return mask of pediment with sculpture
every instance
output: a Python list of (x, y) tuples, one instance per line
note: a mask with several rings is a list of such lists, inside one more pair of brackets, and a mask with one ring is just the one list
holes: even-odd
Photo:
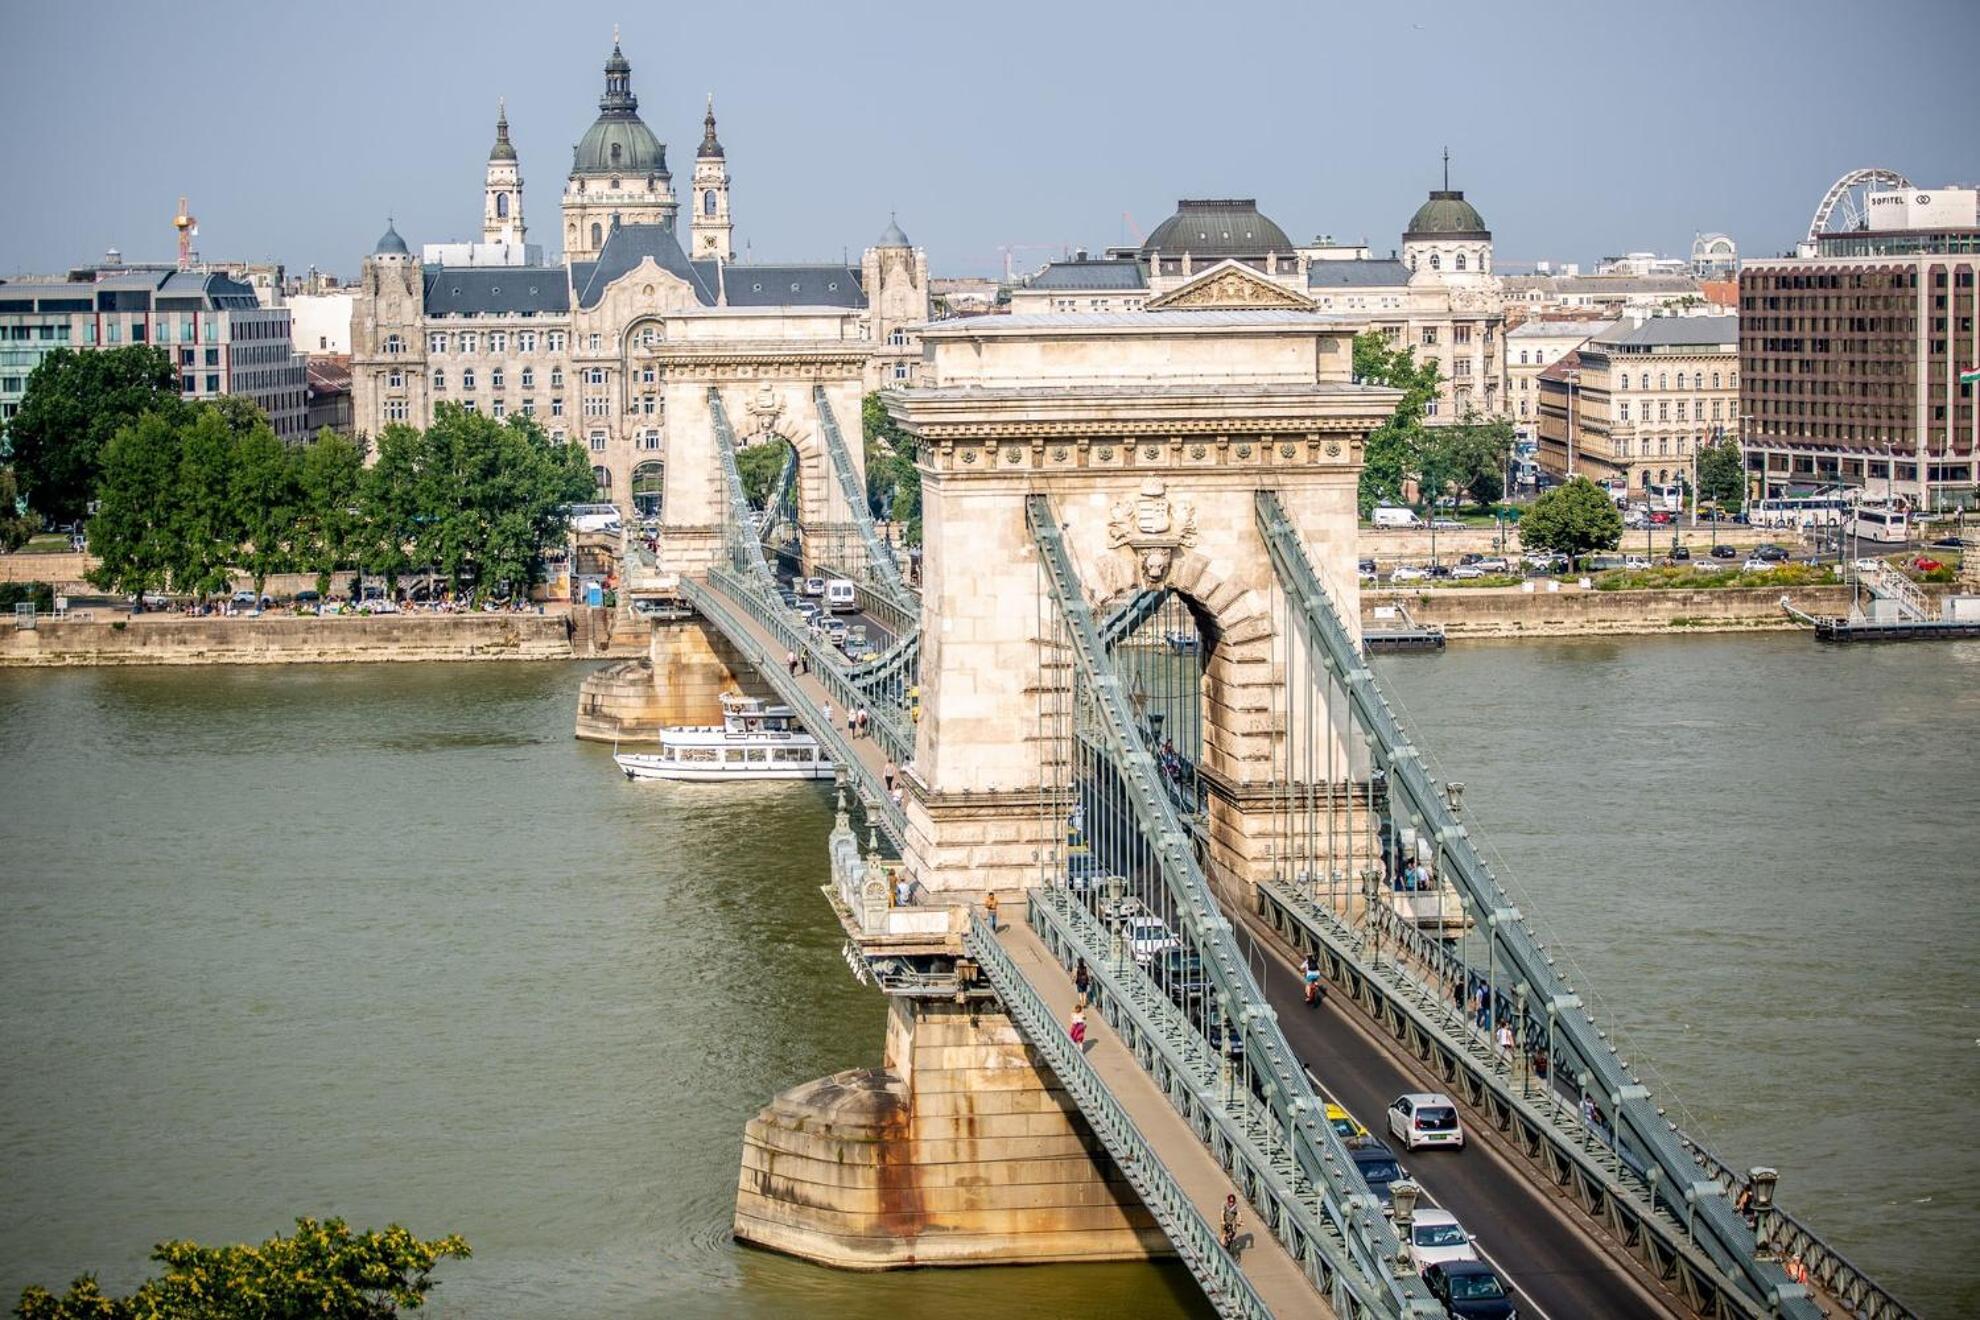
[(1148, 301), (1145, 310), (1284, 310), (1313, 311), (1318, 306), (1313, 300), (1234, 260), (1224, 260), (1178, 287)]

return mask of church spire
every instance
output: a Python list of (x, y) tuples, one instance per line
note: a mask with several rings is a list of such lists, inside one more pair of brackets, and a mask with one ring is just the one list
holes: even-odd
[(711, 91), (708, 95), (707, 108), (704, 119), (704, 136), (698, 154), (698, 158), (721, 158), (725, 155), (724, 150), (717, 137), (716, 124)]
[(498, 99), (498, 118), (496, 124), (496, 140), (489, 157), (490, 161), (516, 159), (516, 153), (509, 136), (509, 126), (506, 116), (506, 97)]

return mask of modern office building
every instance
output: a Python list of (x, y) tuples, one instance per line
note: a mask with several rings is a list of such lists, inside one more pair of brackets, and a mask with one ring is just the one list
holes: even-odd
[(297, 441), (305, 435), (306, 385), (303, 361), (293, 352), (288, 308), (263, 305), (253, 286), (216, 271), (119, 265), (74, 270), (67, 280), (0, 283), (0, 423), (17, 412), (30, 373), (46, 354), (58, 348), (90, 349), (149, 344), (168, 351), (179, 371), (182, 396), (190, 400), (238, 394), (261, 406), (282, 438)]
[(1748, 420), (1743, 443), (1750, 469), (1768, 493), (1837, 483), (1863, 485), (1926, 508), (1973, 507), (1980, 472), (1980, 432), (1972, 384), (1957, 379), (1980, 364), (1980, 325), (1976, 324), (1976, 273), (1980, 273), (1980, 191), (1904, 187), (1869, 193), (1862, 222), (1841, 231), (1811, 234), (1812, 256), (1746, 261), (1740, 272), (1741, 414)]

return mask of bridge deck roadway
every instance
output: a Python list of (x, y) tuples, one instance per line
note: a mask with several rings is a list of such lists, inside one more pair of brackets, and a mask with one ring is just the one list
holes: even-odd
[[(1676, 1313), (1592, 1240), (1573, 1212), (1533, 1185), (1499, 1153), (1477, 1140), (1463, 1153), (1421, 1152), (1402, 1161), (1435, 1201), (1478, 1235), (1480, 1245), (1525, 1298), (1521, 1313), (1551, 1320), (1598, 1316), (1623, 1320), (1665, 1320)], [(1344, 1015), (1352, 1013), (1331, 996), (1324, 1009), (1307, 1010), (1291, 962), (1262, 928), (1252, 928), (1272, 953), (1263, 985), (1296, 1052), (1328, 1091), (1371, 1131), (1384, 1134), (1386, 1105), (1399, 1093), (1433, 1088), (1407, 1071), (1391, 1054)], [(1114, 1033), (1095, 1014), (1089, 1018), (1090, 1060), (1144, 1135), (1213, 1224), (1233, 1184)], [(1269, 1234), (1260, 1233), (1241, 1259), (1247, 1275), (1277, 1315), (1307, 1314), (1325, 1305), (1293, 1260)], [(1006, 918), (1001, 940), (1059, 1019), (1069, 1020), (1074, 998), (1069, 978), (1023, 921)], [(737, 612), (746, 635), (731, 638), (755, 664), (784, 665), (785, 652), (756, 621)], [(813, 720), (828, 695), (814, 675), (798, 677), (810, 709), (798, 713)], [(888, 759), (882, 746), (871, 738), (853, 741), (855, 751), (877, 775)], [(1257, 1232), (1257, 1218), (1246, 1208), (1247, 1231)]]
[[(1172, 1176), (1211, 1225), (1219, 1222), (1225, 1197), (1239, 1190), (1120, 1038), (1097, 1013), (1088, 1016), (1087, 1060)], [(1285, 1248), (1261, 1227), (1253, 1210), (1240, 1199), (1243, 1215), (1239, 1264), (1250, 1283), (1275, 1317), (1333, 1315), (1332, 1310)], [(1025, 978), (1060, 1020), (1069, 1022), (1077, 998), (1068, 973), (1058, 965), (1035, 932), (1021, 920), (1004, 920), (999, 939)]]
[[(1590, 1237), (1591, 1230), (1574, 1208), (1536, 1187), (1508, 1158), (1475, 1134), (1465, 1150), (1407, 1152), (1391, 1141), (1403, 1166), (1433, 1200), (1477, 1236), (1479, 1248), (1523, 1296), (1519, 1314), (1553, 1320), (1595, 1316), (1659, 1320), (1679, 1314)], [(1355, 1010), (1330, 993), (1323, 1007), (1308, 1008), (1293, 962), (1276, 939), (1247, 919), (1242, 923), (1268, 952), (1262, 985), (1296, 1054), (1329, 1093), (1370, 1131), (1387, 1140), (1386, 1106), (1405, 1092), (1440, 1089), (1427, 1077), (1406, 1069), (1362, 1024)]]

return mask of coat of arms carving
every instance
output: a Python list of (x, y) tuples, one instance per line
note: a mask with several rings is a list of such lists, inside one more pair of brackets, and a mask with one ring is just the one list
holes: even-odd
[(1198, 537), (1195, 508), (1188, 502), (1170, 498), (1161, 479), (1151, 478), (1143, 483), (1138, 495), (1115, 501), (1108, 526), (1109, 544), (1116, 548), (1127, 548), (1136, 557), (1143, 581), (1152, 588), (1164, 582), (1178, 550), (1195, 545)]

